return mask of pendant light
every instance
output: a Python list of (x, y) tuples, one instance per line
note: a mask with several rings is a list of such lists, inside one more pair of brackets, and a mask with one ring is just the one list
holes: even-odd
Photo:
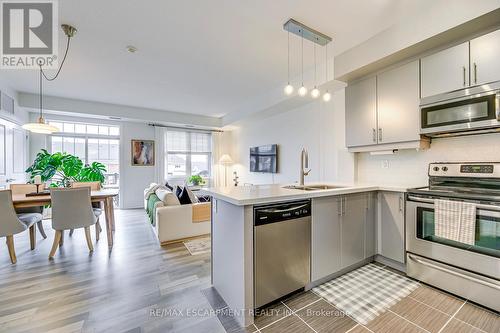
[(299, 95), (302, 97), (306, 96), (307, 92), (307, 88), (304, 86), (304, 82), (303, 78), (304, 74), (304, 51), (303, 46), (304, 40), (303, 33), (303, 29), (301, 29), (301, 78), (302, 84), (298, 91)]
[(288, 84), (286, 85), (284, 89), (284, 93), (287, 95), (291, 95), (293, 93), (294, 89), (294, 88), (290, 83), (290, 33), (288, 30), (288, 48), (287, 46), (288, 52), (288, 59), (287, 57), (288, 63), (287, 71), (288, 73), (288, 81), (287, 79)]
[(316, 42), (314, 45), (314, 88), (311, 92), (311, 94), (312, 98), (316, 99), (317, 98), (320, 96), (320, 92), (316, 85), (317, 84), (317, 80), (316, 61)]
[[(326, 73), (326, 82), (328, 82), (328, 45), (327, 43), (325, 46), (326, 59), (325, 63)], [(323, 95), (323, 101), (328, 102), (331, 100), (331, 95), (327, 89), (325, 93)]]
[(33, 133), (46, 134), (51, 134), (60, 130), (56, 127), (46, 123), (43, 117), (42, 89), (43, 75), (42, 70), (40, 64), (39, 79), (39, 117), (36, 123), (32, 123), (24, 124), (21, 128), (28, 130)]
[(43, 78), (49, 81), (52, 81), (56, 79), (61, 71), (67, 56), (70, 44), (70, 39), (75, 35), (77, 30), (72, 26), (65, 24), (61, 26), (67, 38), (67, 44), (65, 53), (61, 64), (54, 77), (51, 78), (47, 77), (43, 71), (41, 62), (39, 62), (39, 116), (37, 122), (24, 124), (21, 128), (28, 130), (33, 133), (46, 134), (50, 134), (61, 131), (57, 127), (50, 125), (46, 123), (43, 117)]

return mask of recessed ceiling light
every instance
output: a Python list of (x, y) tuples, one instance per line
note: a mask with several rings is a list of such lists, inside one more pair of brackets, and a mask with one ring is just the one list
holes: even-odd
[(127, 47), (126, 45), (126, 49), (129, 53), (133, 53), (137, 52), (138, 49), (135, 46), (129, 45)]

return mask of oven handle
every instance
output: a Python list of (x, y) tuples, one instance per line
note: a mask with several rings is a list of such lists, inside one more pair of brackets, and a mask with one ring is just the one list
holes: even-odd
[(410, 254), (408, 254), (408, 258), (422, 265), (430, 267), (444, 272), (453, 275), (473, 281), (491, 288), (500, 290), (500, 285), (493, 284), (483, 280), (478, 279), (474, 277), (454, 271), (422, 260), (415, 257)]
[(496, 101), (495, 105), (496, 103), (495, 109), (496, 107), (496, 117), (499, 122), (500, 120), (500, 93), (497, 93), (496, 96)]
[[(407, 199), (412, 201), (421, 202), (427, 203), (434, 204), (434, 199), (418, 197), (410, 195), (408, 195)], [(500, 213), (500, 206), (488, 205), (480, 204), (476, 204), (476, 208), (478, 209), (494, 211), (499, 211)]]

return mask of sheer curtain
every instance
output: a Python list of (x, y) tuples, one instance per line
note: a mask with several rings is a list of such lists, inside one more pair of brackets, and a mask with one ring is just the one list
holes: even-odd
[(212, 168), (213, 182), (211, 185), (215, 187), (223, 186), (224, 181), (223, 177), (224, 173), (224, 169), (222, 165), (220, 165), (219, 161), (222, 155), (222, 147), (221, 149), (222, 143), (221, 144), (222, 136), (223, 132), (212, 132)]
[(155, 179), (154, 181), (158, 184), (164, 185), (166, 181), (165, 167), (165, 163), (166, 155), (165, 157), (166, 147), (166, 128), (157, 126), (155, 126), (155, 142), (156, 150), (154, 175)]

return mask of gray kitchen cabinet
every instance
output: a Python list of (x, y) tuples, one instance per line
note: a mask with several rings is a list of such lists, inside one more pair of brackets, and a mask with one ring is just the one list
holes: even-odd
[(346, 146), (351, 147), (373, 145), (377, 143), (376, 131), (377, 127), (376, 82), (376, 77), (372, 77), (348, 85), (346, 89), (346, 112), (345, 116), (346, 128)]
[(378, 127), (378, 143), (391, 143), (420, 140), (420, 136), (419, 87), (419, 64), (417, 60), (411, 62), (382, 73), (377, 76), (377, 105)]
[(376, 192), (369, 192), (366, 197), (367, 203), (366, 208), (365, 231), (365, 241), (364, 239), (365, 247), (365, 252), (364, 257), (367, 258), (374, 256), (376, 253), (376, 242), (377, 236), (376, 229), (377, 203), (377, 196)]
[(354, 194), (343, 196), (343, 203), (341, 211), (341, 221), (340, 225), (341, 231), (341, 268), (345, 268), (361, 261), (365, 258), (365, 228), (367, 199), (367, 193), (362, 193), (360, 194)]
[(469, 86), (469, 41), (438, 52), (425, 57), (421, 58), (421, 96), (422, 98), (464, 88)]
[(311, 256), (312, 267), (311, 276), (313, 281), (323, 278), (340, 270), (340, 259), (341, 255), (340, 242), (340, 206), (341, 196), (330, 196), (332, 197), (314, 198), (312, 201), (312, 251)]
[(500, 29), (477, 38), (470, 40), (470, 51), (471, 85), (475, 85), (484, 84), (500, 80), (500, 62), (497, 57), (500, 53)]
[(378, 253), (383, 256), (401, 263), (404, 263), (405, 253), (404, 255), (405, 247), (404, 240), (405, 236), (404, 221), (404, 193), (396, 192), (379, 192), (378, 197), (379, 206), (378, 237), (379, 241), (378, 246)]

